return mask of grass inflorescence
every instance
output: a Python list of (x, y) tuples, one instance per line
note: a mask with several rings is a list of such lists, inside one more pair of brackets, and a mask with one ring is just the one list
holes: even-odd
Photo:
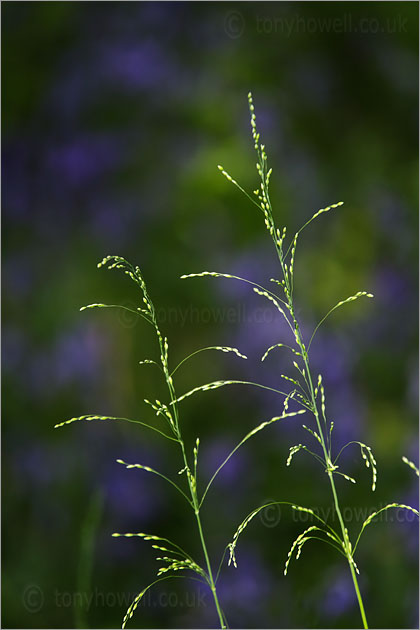
[[(359, 441), (352, 441), (344, 445), (337, 453), (333, 441), (334, 424), (328, 417), (322, 374), (314, 375), (311, 368), (310, 347), (319, 328), (334, 311), (360, 298), (374, 298), (373, 294), (368, 291), (360, 291), (339, 301), (317, 324), (308, 340), (304, 339), (294, 303), (295, 277), (295, 255), (300, 234), (313, 221), (322, 215), (343, 206), (342, 200), (317, 210), (302, 227), (287, 242), (287, 227), (278, 228), (274, 218), (269, 189), (272, 171), (269, 167), (265, 145), (260, 142), (260, 135), (257, 129), (255, 110), (251, 92), (248, 96), (253, 141), (257, 159), (255, 163), (260, 183), (251, 196), (222, 165), (217, 166), (224, 177), (237, 188), (262, 212), (265, 226), (274, 245), (280, 268), (280, 277), (270, 279), (276, 286), (279, 293), (243, 278), (224, 273), (208, 271), (182, 276), (184, 278), (209, 276), (235, 279), (250, 284), (256, 294), (267, 300), (281, 313), (292, 333), (294, 346), (280, 342), (269, 347), (262, 356), (262, 362), (276, 348), (286, 348), (292, 355), (293, 376), (280, 373), (279, 378), (290, 384), (291, 388), (288, 392), (277, 390), (286, 400), (293, 399), (306, 412), (312, 415), (312, 426), (302, 425), (316, 442), (314, 448), (301, 443), (291, 447), (286, 465), (291, 466), (294, 455), (301, 451), (312, 456), (326, 473), (340, 527), (338, 532), (308, 508), (291, 504), (292, 509), (302, 510), (311, 514), (318, 521), (298, 536), (291, 546), (284, 569), (285, 576), (293, 557), (299, 558), (305, 543), (310, 540), (317, 540), (331, 545), (346, 559), (351, 573), (364, 628), (368, 627), (365, 609), (357, 578), (359, 571), (354, 556), (362, 533), (380, 512), (395, 508), (408, 510), (418, 515), (418, 511), (404, 504), (392, 503), (370, 514), (363, 524), (353, 545), (342, 514), (335, 481), (337, 475), (354, 484), (357, 480), (339, 469), (339, 458), (345, 449), (355, 445), (359, 447), (362, 459), (372, 475), (371, 490), (375, 491), (377, 483), (377, 464), (371, 447)], [(229, 546), (230, 553), (229, 562), (237, 566), (235, 551), (240, 534), (261, 510), (276, 503), (290, 504), (282, 500), (261, 506), (251, 512), (238, 527)], [(415, 465), (403, 456), (403, 461), (419, 474)]]
[[(288, 238), (286, 226), (279, 228), (274, 218), (269, 188), (272, 171), (269, 167), (265, 147), (260, 141), (252, 95), (248, 94), (252, 136), (257, 158), (256, 167), (259, 179), (259, 186), (250, 195), (222, 166), (218, 167), (224, 177), (244, 194), (263, 215), (265, 226), (273, 243), (279, 264), (280, 278), (270, 278), (275, 290), (235, 275), (213, 271), (185, 274), (181, 278), (221, 278), (247, 283), (260, 298), (267, 301), (281, 314), (292, 334), (292, 342), (279, 341), (265, 350), (261, 357), (262, 362), (274, 351), (287, 353), (291, 359), (292, 374), (278, 374), (283, 386), (276, 388), (259, 383), (239, 380), (219, 380), (197, 386), (183, 394), (178, 394), (174, 377), (178, 369), (195, 355), (204, 351), (231, 353), (241, 359), (248, 359), (239, 349), (228, 346), (210, 346), (196, 350), (172, 366), (168, 338), (163, 335), (158, 324), (155, 307), (139, 268), (120, 256), (106, 256), (97, 266), (122, 271), (139, 288), (140, 304), (137, 308), (116, 304), (93, 303), (79, 309), (113, 308), (126, 310), (144, 320), (150, 325), (157, 342), (157, 357), (139, 360), (140, 364), (158, 366), (166, 386), (166, 401), (144, 399), (145, 403), (163, 423), (163, 427), (141, 420), (97, 414), (82, 415), (56, 424), (56, 428), (80, 421), (107, 420), (129, 422), (156, 432), (162, 437), (177, 444), (181, 465), (172, 478), (147, 465), (116, 460), (127, 469), (150, 473), (169, 483), (192, 512), (203, 555), (200, 563), (178, 544), (163, 536), (136, 532), (114, 533), (114, 537), (138, 538), (151, 542), (160, 564), (156, 579), (140, 591), (130, 605), (123, 619), (123, 629), (133, 616), (146, 592), (156, 584), (168, 579), (189, 578), (207, 584), (211, 591), (220, 627), (227, 628), (227, 620), (220, 603), (216, 587), (224, 557), (228, 551), (228, 564), (237, 567), (236, 550), (239, 538), (246, 528), (261, 511), (273, 505), (284, 504), (292, 510), (308, 513), (314, 521), (292, 543), (283, 568), (284, 576), (288, 573), (292, 559), (299, 559), (306, 542), (316, 540), (332, 546), (347, 562), (352, 578), (364, 628), (368, 627), (365, 609), (358, 582), (359, 569), (355, 560), (355, 553), (364, 530), (381, 512), (391, 509), (404, 509), (419, 514), (417, 510), (405, 504), (391, 503), (369, 515), (352, 544), (341, 509), (335, 482), (338, 475), (353, 485), (357, 481), (339, 467), (340, 455), (349, 447), (359, 447), (361, 457), (371, 474), (371, 490), (375, 491), (377, 483), (377, 464), (371, 447), (361, 441), (351, 441), (337, 450), (334, 441), (334, 422), (329, 418), (322, 374), (313, 374), (310, 359), (310, 347), (319, 328), (334, 311), (360, 298), (374, 298), (370, 291), (358, 291), (334, 305), (315, 327), (309, 339), (304, 338), (294, 302), (296, 252), (300, 234), (313, 221), (322, 215), (343, 206), (342, 200), (317, 210), (292, 237)], [(201, 520), (201, 509), (214, 480), (236, 451), (252, 437), (273, 424), (303, 414), (311, 415), (312, 423), (302, 425), (310, 437), (311, 445), (301, 443), (291, 446), (285, 465), (290, 467), (298, 453), (307, 453), (318, 463), (328, 479), (340, 528), (335, 529), (312, 509), (289, 501), (271, 501), (252, 510), (241, 523), (223, 553), (216, 573), (208, 550)], [(260, 423), (240, 440), (216, 470), (203, 490), (199, 490), (198, 480), (200, 441), (197, 436), (193, 449), (188, 449), (183, 436), (180, 403), (195, 394), (233, 385), (258, 387), (279, 394), (283, 400), (279, 414)], [(419, 475), (419, 469), (404, 456), (403, 461)], [(292, 401), (297, 408), (288, 409)]]
[[(158, 359), (143, 359), (138, 363), (157, 365), (166, 384), (167, 394), (167, 401), (144, 399), (145, 404), (151, 408), (156, 416), (162, 420), (165, 428), (160, 428), (142, 420), (98, 414), (89, 414), (75, 417), (55, 425), (55, 429), (79, 421), (100, 421), (107, 420), (129, 422), (150, 429), (178, 445), (182, 469), (175, 471), (176, 477), (171, 478), (145, 464), (128, 462), (118, 458), (117, 462), (130, 470), (135, 469), (158, 476), (172, 486), (193, 512), (202, 549), (204, 562), (200, 563), (179, 545), (165, 537), (141, 533), (113, 533), (114, 537), (136, 537), (155, 543), (151, 546), (159, 552), (157, 559), (160, 564), (157, 574), (157, 579), (140, 591), (128, 608), (123, 620), (123, 629), (133, 616), (143, 597), (150, 588), (161, 581), (172, 578), (187, 577), (206, 583), (210, 588), (221, 629), (227, 627), (227, 621), (219, 601), (216, 585), (221, 565), (221, 561), (216, 574), (212, 566), (202, 525), (200, 512), (208, 492), (214, 480), (225, 465), (241, 446), (261, 430), (273, 423), (300, 414), (302, 410), (288, 411), (288, 397), (286, 396), (282, 411), (279, 415), (261, 423), (243, 437), (219, 466), (201, 493), (198, 488), (198, 473), (200, 441), (198, 437), (190, 455), (183, 437), (179, 403), (193, 395), (231, 385), (253, 385), (259, 387), (265, 387), (256, 383), (236, 380), (222, 380), (200, 385), (181, 395), (177, 394), (174, 376), (178, 369), (188, 360), (200, 352), (207, 351), (219, 351), (225, 353), (231, 353), (241, 359), (248, 358), (236, 348), (228, 346), (210, 346), (197, 350), (180, 360), (172, 369), (167, 336), (163, 336), (158, 324), (155, 309), (139, 267), (134, 267), (125, 259), (119, 256), (107, 256), (97, 266), (121, 270), (139, 287), (142, 306), (130, 311), (148, 322), (152, 328), (157, 341)], [(94, 303), (79, 309), (106, 308), (126, 309), (125, 305)], [(227, 545), (222, 556), (222, 561), (228, 547)]]
[[(146, 465), (128, 462), (118, 459), (117, 463), (124, 465), (128, 469), (135, 469), (155, 475), (167, 482), (175, 489), (193, 512), (204, 557), (204, 565), (198, 562), (186, 551), (173, 541), (161, 536), (139, 533), (114, 533), (113, 537), (138, 537), (154, 543), (153, 548), (160, 552), (157, 559), (160, 564), (157, 574), (158, 579), (142, 589), (130, 605), (124, 617), (122, 627), (124, 628), (133, 615), (145, 593), (156, 583), (175, 577), (182, 577), (179, 573), (187, 572), (185, 577), (191, 577), (205, 583), (210, 587), (221, 628), (227, 628), (226, 618), (219, 602), (214, 575), (201, 522), (200, 512), (208, 487), (203, 495), (199, 494), (197, 481), (198, 473), (199, 446), (200, 442), (198, 436), (190, 457), (183, 438), (179, 404), (185, 398), (199, 391), (214, 389), (230, 383), (229, 381), (220, 381), (195, 388), (182, 396), (177, 395), (173, 375), (183, 363), (199, 352), (206, 350), (212, 350), (232, 353), (241, 358), (247, 359), (238, 349), (226, 346), (214, 346), (198, 350), (183, 359), (172, 370), (170, 366), (169, 345), (167, 337), (163, 336), (157, 321), (155, 308), (139, 268), (132, 265), (125, 259), (119, 256), (107, 256), (97, 266), (122, 270), (139, 288), (142, 306), (129, 310), (150, 324), (156, 337), (158, 349), (158, 360), (146, 359), (139, 362), (143, 364), (154, 364), (159, 366), (167, 388), (167, 402), (144, 400), (163, 422), (166, 429), (158, 428), (147, 422), (126, 418), (95, 414), (83, 415), (57, 424), (56, 428), (78, 421), (110, 420), (131, 422), (159, 433), (163, 437), (176, 443), (179, 447), (182, 469), (176, 471), (177, 481)], [(121, 305), (110, 305), (99, 303), (94, 303), (79, 309), (106, 308), (128, 308)], [(165, 542), (165, 546), (155, 544)]]

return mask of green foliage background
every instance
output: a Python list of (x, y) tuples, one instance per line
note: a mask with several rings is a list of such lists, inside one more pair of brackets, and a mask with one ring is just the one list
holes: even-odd
[[(256, 182), (246, 100), (248, 89), (253, 91), (259, 124), (273, 168), (272, 195), (275, 214), (293, 233), (319, 208), (342, 199), (345, 205), (310, 227), (296, 249), (296, 294), (308, 332), (333, 304), (359, 290), (373, 290), (375, 304), (358, 302), (332, 317), (319, 337), (315, 361), (325, 376), (327, 399), (341, 442), (356, 438), (373, 446), (380, 472), (375, 496), (356, 452), (346, 462), (348, 473), (357, 475), (358, 485), (340, 483), (343, 505), (370, 510), (390, 501), (418, 502), (416, 479), (400, 461), (403, 453), (418, 462), (417, 435), (418, 5), (410, 2), (364, 3), (97, 3), (3, 2), (3, 304), (2, 541), (3, 563), (2, 622), (5, 627), (118, 627), (126, 607), (116, 596), (141, 590), (155, 573), (156, 563), (146, 543), (111, 539), (112, 531), (150, 531), (181, 540), (199, 550), (192, 522), (172, 492), (157, 480), (118, 468), (116, 457), (158, 466), (170, 473), (180, 468), (172, 448), (134, 427), (102, 423), (53, 430), (54, 423), (88, 412), (146, 417), (143, 398), (159, 397), (163, 389), (156, 372), (137, 363), (157, 351), (146, 327), (108, 312), (77, 313), (80, 306), (92, 302), (134, 303), (137, 297), (129, 282), (94, 267), (105, 254), (119, 253), (141, 267), (170, 342), (175, 362), (200, 346), (233, 344), (250, 357), (246, 366), (230, 355), (201, 354), (179, 371), (179, 393), (211, 380), (254, 376), (259, 382), (274, 382), (284, 367), (279, 358), (262, 367), (259, 359), (274, 337), (272, 325), (256, 320), (257, 298), (232, 284), (208, 280), (180, 281), (180, 274), (208, 269), (241, 274), (263, 283), (275, 273), (275, 258), (260, 215), (216, 170), (219, 162), (250, 191)], [(304, 527), (284, 510), (250, 526), (238, 548), (238, 569), (224, 567), (220, 582), (222, 602), (232, 627), (359, 627), (359, 617), (344, 561), (314, 544), (283, 578), (283, 563), (291, 542)], [(205, 525), (213, 557), (217, 558), (246, 513), (267, 499), (289, 500), (329, 509), (327, 479), (302, 456), (286, 469), (287, 448), (303, 437), (293, 422), (250, 441), (210, 494)], [(387, 521), (366, 530), (360, 550), (361, 583), (371, 627), (418, 627), (417, 523)], [(249, 429), (277, 413), (278, 401), (248, 391), (228, 388), (186, 401), (183, 421), (191, 449), (198, 434), (203, 446), (203, 476), (208, 474)], [(209, 594), (186, 603), (183, 583), (169, 587), (183, 606), (166, 605), (154, 598), (138, 611), (133, 627), (211, 627), (216, 623)], [(95, 596), (83, 610), (73, 604), (81, 591)], [(92, 580), (80, 559), (92, 564)]]

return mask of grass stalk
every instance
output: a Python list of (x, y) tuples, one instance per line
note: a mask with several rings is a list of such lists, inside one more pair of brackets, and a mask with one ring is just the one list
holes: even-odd
[(300, 349), (305, 367), (306, 381), (309, 389), (310, 399), (312, 406), (312, 411), (315, 418), (321, 442), (324, 457), (324, 461), (329, 479), (334, 502), (335, 509), (340, 525), (343, 537), (343, 545), (350, 569), (362, 619), (364, 630), (368, 627), (363, 601), (359, 587), (356, 573), (354, 568), (350, 542), (341, 512), (332, 471), (330, 469), (332, 464), (331, 459), (331, 447), (326, 441), (323, 428), (319, 418), (319, 414), (315, 397), (313, 384), (309, 361), (309, 357), (301, 334), (301, 330), (298, 321), (295, 317), (293, 299), (289, 281), (280, 249), (276, 248), (286, 288), (285, 292), (288, 299), (289, 310), (295, 325), (296, 337), (296, 342)]
[[(369, 628), (357, 577), (358, 571), (354, 555), (363, 531), (380, 512), (393, 508), (410, 510), (418, 516), (418, 511), (407, 505), (391, 503), (371, 513), (363, 523), (353, 548), (341, 511), (334, 479), (335, 473), (356, 484), (356, 480), (338, 470), (337, 462), (342, 451), (350, 445), (359, 445), (362, 458), (372, 474), (372, 492), (376, 487), (377, 471), (372, 449), (364, 443), (353, 440), (342, 447), (333, 460), (332, 451), (332, 430), (335, 423), (327, 421), (324, 386), (320, 374), (315, 387), (310, 367), (309, 350), (316, 333), (327, 317), (344, 304), (362, 297), (373, 298), (372, 294), (361, 291), (337, 303), (321, 320), (314, 330), (309, 342), (305, 344), (294, 306), (294, 264), (297, 241), (302, 230), (321, 214), (341, 206), (340, 202), (319, 210), (297, 231), (284, 251), (286, 227), (280, 231), (274, 220), (269, 191), (269, 184), (271, 173), (268, 169), (265, 148), (260, 142), (251, 94), (249, 94), (252, 134), (257, 157), (257, 170), (260, 180), (259, 188), (254, 191), (255, 199), (250, 195), (219, 165), (222, 174), (262, 211), (266, 227), (274, 244), (281, 271), (281, 280), (272, 279), (281, 290), (281, 295), (261, 285), (235, 275), (209, 271), (185, 275), (181, 278), (203, 277), (225, 278), (247, 283), (260, 296), (268, 300), (281, 314), (294, 338), (295, 347), (282, 343), (277, 343), (266, 350), (261, 360), (265, 359), (274, 348), (286, 347), (293, 355), (293, 366), (299, 374), (295, 379), (281, 373), (281, 378), (295, 388), (288, 392), (259, 383), (239, 380), (216, 381), (198, 386), (178, 398), (172, 376), (180, 367), (199, 352), (210, 351), (232, 352), (243, 359), (248, 358), (237, 349), (227, 346), (211, 346), (197, 350), (180, 360), (174, 369), (170, 370), (168, 339), (161, 334), (153, 305), (140, 270), (120, 256), (107, 256), (97, 265), (120, 270), (135, 283), (141, 294), (141, 307), (134, 309), (120, 305), (93, 303), (79, 309), (106, 308), (123, 308), (138, 316), (152, 326), (157, 338), (160, 354), (160, 361), (145, 359), (139, 363), (157, 365), (165, 380), (169, 398), (168, 404), (144, 399), (160, 420), (166, 422), (166, 431), (145, 422), (128, 418), (94, 414), (83, 415), (57, 424), (56, 428), (78, 421), (106, 420), (131, 422), (152, 430), (168, 440), (179, 444), (183, 468), (178, 472), (186, 492), (169, 477), (143, 464), (128, 464), (122, 460), (116, 460), (130, 469), (140, 469), (156, 475), (167, 482), (180, 493), (194, 512), (198, 534), (205, 562), (204, 567), (197, 563), (189, 553), (168, 538), (144, 533), (113, 533), (115, 537), (139, 537), (154, 543), (152, 547), (168, 555), (156, 559), (163, 562), (157, 573), (158, 578), (139, 592), (130, 605), (123, 620), (123, 630), (131, 618), (146, 592), (156, 584), (168, 579), (187, 577), (210, 587), (221, 629), (227, 628), (227, 621), (218, 599), (216, 584), (225, 554), (229, 550), (228, 564), (236, 564), (235, 550), (239, 536), (256, 515), (270, 505), (283, 504), (312, 515), (316, 522), (299, 535), (293, 543), (286, 561), (284, 571), (285, 576), (293, 555), (299, 558), (303, 545), (310, 540), (322, 541), (336, 549), (348, 562), (364, 628)], [(316, 421), (312, 428), (302, 425), (319, 443), (321, 450), (318, 454), (301, 444), (290, 447), (287, 463), (289, 467), (296, 452), (303, 451), (314, 457), (328, 475), (336, 513), (340, 524), (341, 535), (312, 509), (286, 501), (275, 501), (255, 509), (242, 521), (232, 539), (225, 549), (215, 579), (202, 526), (200, 511), (215, 478), (238, 449), (262, 430), (275, 422), (310, 411)], [(186, 450), (180, 420), (179, 404), (185, 399), (195, 394), (223, 387), (228, 385), (252, 386), (275, 392), (284, 398), (282, 414), (263, 422), (246, 434), (219, 466), (200, 495), (197, 488), (197, 471), (200, 439), (196, 438), (192, 466)], [(403, 456), (403, 461), (419, 475), (419, 471), (415, 464)], [(90, 569), (87, 563), (80, 575), (90, 576)], [(298, 410), (288, 410), (291, 402), (298, 406)], [(194, 572), (196, 576), (182, 574), (178, 571)]]
[[(309, 350), (316, 333), (325, 320), (338, 308), (361, 297), (373, 298), (372, 294), (362, 290), (339, 302), (327, 312), (315, 328), (307, 344), (304, 343), (300, 325), (295, 315), (294, 298), (294, 264), (296, 247), (299, 235), (318, 216), (342, 205), (342, 201), (319, 210), (297, 231), (287, 247), (283, 249), (286, 237), (286, 226), (281, 231), (275, 224), (269, 191), (269, 183), (272, 170), (268, 168), (265, 147), (260, 141), (260, 135), (257, 129), (253, 102), (251, 92), (248, 97), (251, 120), (252, 135), (257, 158), (256, 166), (260, 181), (259, 187), (254, 192), (258, 201), (257, 206), (263, 212), (265, 225), (274, 244), (281, 270), (281, 280), (271, 278), (282, 290), (281, 296), (253, 283), (255, 292), (269, 300), (275, 306), (285, 319), (294, 336), (295, 348), (285, 343), (278, 343), (270, 347), (262, 357), (263, 361), (274, 347), (287, 347), (298, 359), (293, 361), (293, 366), (300, 373), (297, 379), (281, 374), (281, 378), (293, 383), (295, 389), (288, 393), (284, 404), (286, 409), (290, 399), (313, 414), (317, 431), (303, 425), (321, 445), (322, 455), (317, 455), (301, 444), (291, 447), (286, 465), (290, 465), (294, 454), (301, 450), (305, 451), (314, 456), (328, 475), (336, 514), (340, 524), (341, 536), (323, 520), (324, 528), (314, 525), (306, 529), (293, 543), (287, 558), (284, 571), (285, 576), (294, 553), (299, 557), (304, 544), (311, 539), (322, 540), (336, 547), (338, 551), (346, 557), (350, 570), (364, 628), (369, 628), (357, 577), (358, 569), (354, 559), (354, 554), (361, 535), (365, 529), (379, 512), (393, 508), (400, 508), (412, 511), (418, 515), (418, 511), (409, 506), (396, 503), (392, 503), (371, 514), (364, 522), (353, 549), (341, 511), (334, 479), (334, 474), (339, 474), (349, 481), (357, 483), (352, 477), (338, 471), (337, 461), (342, 451), (353, 443), (360, 446), (362, 458), (372, 473), (372, 492), (376, 487), (377, 472), (376, 463), (371, 448), (362, 442), (352, 441), (341, 448), (333, 463), (332, 454), (332, 439), (333, 421), (328, 425), (325, 402), (325, 393), (321, 375), (318, 375), (318, 382), (315, 388), (310, 366)], [(235, 550), (239, 536), (249, 523), (265, 506), (260, 506), (248, 515), (239, 526), (229, 546), (230, 552), (229, 563), (236, 565)], [(219, 165), (219, 169), (225, 177), (249, 198), (249, 194), (241, 187), (223, 167)], [(250, 282), (245, 279), (217, 272), (202, 272), (194, 276), (205, 275), (219, 277), (236, 278), (245, 282)], [(314, 518), (318, 518), (313, 509), (292, 505), (292, 508), (309, 512)], [(416, 465), (403, 458), (403, 461), (419, 474)], [(325, 537), (321, 539), (319, 532)], [(279, 504), (288, 502), (278, 501)]]

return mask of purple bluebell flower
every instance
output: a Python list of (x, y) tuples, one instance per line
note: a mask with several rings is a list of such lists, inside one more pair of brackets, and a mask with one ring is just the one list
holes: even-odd
[[(200, 466), (202, 473), (206, 478), (210, 478), (221, 464), (242, 436), (235, 439), (230, 443), (225, 439), (220, 439), (204, 442), (201, 448)], [(234, 486), (242, 476), (246, 467), (246, 455), (242, 452), (238, 451), (227, 463), (219, 473), (221, 482), (225, 485)]]
[(321, 603), (321, 611), (326, 616), (334, 619), (347, 612), (355, 606), (354, 589), (349, 572), (340, 571), (332, 575), (329, 580), (326, 592)]
[(51, 175), (62, 180), (63, 184), (77, 188), (86, 184), (96, 177), (113, 169), (120, 161), (120, 151), (115, 137), (108, 135), (100, 135), (89, 134), (76, 136), (70, 140), (57, 143), (49, 150), (46, 160), (46, 166)]
[(137, 89), (163, 88), (174, 73), (173, 65), (157, 42), (151, 39), (141, 41), (125, 42), (112, 44), (102, 51), (102, 69), (103, 75), (113, 82), (126, 88)]

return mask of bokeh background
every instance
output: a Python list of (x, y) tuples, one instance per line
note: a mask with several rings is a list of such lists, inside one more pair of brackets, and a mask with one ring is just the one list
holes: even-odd
[[(158, 566), (147, 542), (111, 538), (112, 531), (146, 531), (169, 536), (201, 557), (192, 515), (164, 481), (117, 465), (116, 458), (152, 465), (171, 476), (181, 467), (176, 448), (137, 426), (114, 423), (80, 423), (56, 431), (53, 424), (84, 413), (114, 414), (150, 421), (154, 417), (142, 399), (164, 396), (158, 371), (137, 361), (158, 356), (148, 326), (110, 310), (79, 313), (79, 306), (93, 301), (135, 305), (138, 295), (128, 279), (95, 267), (104, 254), (119, 253), (141, 266), (157, 308), (162, 330), (170, 337), (172, 364), (201, 346), (224, 344), (236, 346), (249, 357), (248, 361), (220, 353), (202, 353), (177, 372), (178, 392), (220, 378), (253, 380), (276, 387), (280, 373), (291, 373), (287, 356), (278, 351), (261, 364), (260, 357), (270, 344), (287, 339), (281, 320), (244, 285), (226, 280), (179, 280), (181, 273), (210, 270), (234, 273), (264, 284), (279, 270), (260, 215), (216, 170), (219, 162), (250, 191), (257, 184), (245, 94), (252, 88), (260, 127), (273, 168), (272, 193), (277, 221), (293, 233), (319, 208), (342, 199), (346, 205), (322, 218), (303, 234), (297, 249), (296, 301), (306, 335), (335, 302), (360, 290), (372, 290), (376, 299), (349, 304), (325, 323), (311, 349), (314, 369), (323, 373), (336, 448), (353, 438), (373, 445), (380, 472), (375, 494), (357, 449), (347, 449), (341, 468), (359, 479), (356, 486), (337, 480), (352, 535), (368, 512), (394, 500), (418, 506), (417, 477), (400, 461), (403, 454), (418, 462), (417, 266), (418, 106), (418, 4), (405, 2), (364, 3), (198, 3), (4, 2), (2, 6), (3, 82), (3, 253), (2, 614), (2, 627), (119, 627), (130, 597), (151, 581)], [(308, 525), (286, 509), (268, 511), (254, 521), (238, 544), (238, 569), (223, 565), (219, 582), (220, 597), (231, 627), (361, 627), (347, 564), (328, 547), (312, 542), (284, 579), (283, 564), (292, 540)], [(262, 432), (239, 451), (215, 482), (202, 515), (214, 566), (245, 514), (268, 499), (295, 501), (321, 510), (332, 510), (327, 480), (318, 465), (299, 453), (290, 469), (285, 466), (289, 446), (308, 438), (296, 418)], [(371, 627), (418, 628), (418, 525), (413, 518), (387, 518), (366, 530), (359, 552), (360, 581)], [(240, 386), (205, 393), (184, 402), (182, 424), (189, 449), (200, 436), (202, 484), (246, 431), (279, 412), (281, 399)], [(130, 627), (214, 627), (217, 623), (209, 592), (178, 579), (155, 588), (131, 621)]]

